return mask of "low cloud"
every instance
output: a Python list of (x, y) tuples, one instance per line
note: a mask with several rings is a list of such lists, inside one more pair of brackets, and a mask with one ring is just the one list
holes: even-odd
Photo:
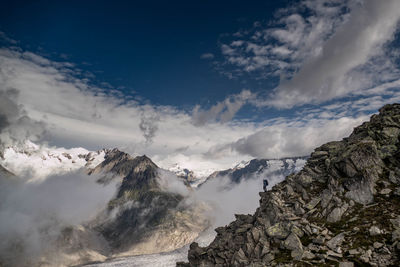
[(188, 196), (191, 192), (189, 188), (185, 185), (183, 180), (177, 177), (177, 175), (169, 171), (161, 169), (158, 169), (158, 181), (160, 186), (163, 190), (184, 196)]
[(263, 179), (268, 179), (269, 183), (267, 190), (271, 189), (276, 183), (280, 182), (285, 178), (284, 176), (263, 174), (261, 173), (247, 179), (243, 179), (240, 183), (233, 183), (228, 176), (219, 176), (212, 179), (201, 185), (193, 194), (188, 201), (202, 202), (207, 203), (210, 208), (204, 216), (207, 216), (212, 223), (211, 229), (218, 227), (227, 225), (230, 222), (235, 219), (234, 214), (253, 214), (258, 206), (260, 197), (259, 194), (263, 189)]
[(237, 153), (257, 158), (262, 158), (275, 159), (294, 156), (307, 156), (318, 146), (330, 141), (339, 140), (348, 135), (352, 132), (353, 128), (359, 125), (364, 121), (368, 120), (368, 116), (361, 116), (356, 118), (345, 117), (334, 120), (311, 120), (304, 124), (293, 122), (287, 122), (265, 127), (265, 128), (255, 133), (231, 143), (218, 145), (210, 149), (205, 155), (207, 157), (217, 158), (230, 153)]
[(50, 176), (45, 180), (37, 183), (28, 183), (29, 177), (22, 178), (18, 177), (0, 177), (0, 261), (7, 266), (22, 266), (29, 263), (33, 264), (41, 254), (55, 249), (55, 243), (60, 236), (61, 231), (66, 227), (82, 224), (93, 218), (99, 211), (105, 207), (116, 191), (116, 184), (112, 183), (106, 186), (96, 183), (98, 176), (88, 176), (81, 170), (64, 175)]

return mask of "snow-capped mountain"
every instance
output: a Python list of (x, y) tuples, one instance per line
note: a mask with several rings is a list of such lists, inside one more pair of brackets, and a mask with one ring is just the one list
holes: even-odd
[(206, 174), (211, 172), (208, 170), (206, 170), (202, 173), (196, 173), (193, 171), (186, 168), (181, 167), (179, 164), (175, 164), (171, 167), (167, 169), (176, 175), (181, 178), (185, 180), (189, 183), (191, 187), (195, 188), (206, 180), (208, 176)]
[(67, 173), (85, 167), (89, 169), (93, 168), (102, 162), (108, 150), (105, 149), (97, 151), (89, 151), (83, 148), (71, 148), (71, 149), (40, 146), (28, 141), (27, 141), (21, 146), (11, 146), (6, 148), (3, 152), (3, 157), (0, 157), (0, 165), (1, 165), (13, 173), (19, 176), (28, 175), (34, 178), (31, 179), (43, 179), (50, 175)]
[[(91, 199), (92, 191), (112, 185), (113, 193), (96, 212), (94, 217), (80, 223), (71, 225), (58, 222), (59, 227), (50, 231), (54, 234), (59, 231), (59, 237), (50, 242), (56, 242), (49, 247), (46, 242), (45, 250), (40, 253), (44, 261), (51, 265), (55, 264), (53, 257), (57, 258), (57, 266), (81, 264), (90, 261), (102, 261), (111, 256), (124, 255), (136, 255), (171, 251), (192, 242), (208, 225), (208, 220), (204, 215), (203, 207), (194, 203), (188, 205), (184, 203), (191, 190), (187, 179), (183, 179), (168, 171), (160, 168), (149, 158), (145, 156), (134, 157), (117, 149), (105, 149), (94, 152), (81, 148), (65, 149), (40, 146), (28, 141), (21, 147), (8, 147), (4, 150), (0, 159), (0, 182), (7, 181), (7, 177), (17, 176), (15, 181), (21, 181), (15, 184), (17, 190), (21, 186), (21, 192), (28, 192), (24, 185), (25, 181), (34, 187), (43, 184), (51, 184), (45, 187), (52, 199), (45, 198), (47, 202), (61, 203), (70, 201), (68, 195), (64, 198), (58, 199), (58, 195), (53, 191), (56, 183), (62, 179), (77, 181), (78, 177), (88, 181), (81, 183), (88, 186), (89, 180), (93, 180), (92, 184), (83, 191), (78, 185), (60, 189), (82, 192), (84, 200)], [(25, 248), (24, 238), (19, 235), (20, 247)], [(52, 214), (50, 221), (59, 219), (57, 214)], [(46, 232), (42, 228), (39, 232), (46, 236), (42, 239), (48, 239)], [(7, 246), (11, 254), (15, 252), (13, 246)], [(26, 218), (37, 215), (28, 212)], [(31, 230), (28, 226), (27, 231), (36, 232), (36, 228)], [(52, 246), (57, 247), (57, 251), (51, 251)], [(78, 205), (87, 205), (85, 200)], [(0, 254), (0, 267), (3, 259)], [(46, 218), (45, 225), (50, 225)], [(61, 184), (69, 184), (64, 180)], [(18, 179), (19, 175), (25, 179)]]
[(246, 162), (244, 161), (241, 162), (234, 167), (226, 170), (221, 171), (217, 171), (213, 173), (207, 178), (206, 182), (217, 177), (229, 177), (230, 180), (235, 183), (239, 183), (243, 180), (255, 178), (269, 179), (271, 177), (275, 176), (279, 176), (284, 177), (292, 173), (299, 171), (304, 165), (306, 161), (307, 157), (292, 157), (294, 158), (271, 159), (254, 159)]
[[(23, 176), (24, 180), (42, 182), (49, 176), (55, 177), (70, 173), (83, 172), (97, 180), (93, 187), (101, 187), (111, 183), (117, 183), (113, 196), (108, 199), (94, 218), (82, 224), (72, 226), (63, 230), (58, 245), (62, 250), (58, 255), (70, 264), (78, 264), (93, 260), (104, 260), (109, 257), (166, 252), (182, 247), (196, 239), (210, 224), (216, 211), (210, 211), (220, 205), (224, 208), (224, 193), (229, 200), (230, 194), (227, 190), (216, 189), (215, 194), (222, 197), (221, 201), (210, 204), (207, 199), (200, 196), (202, 192), (208, 194), (207, 190), (191, 190), (206, 180), (218, 179), (219, 176), (229, 177), (233, 184), (239, 185), (241, 181), (256, 178), (276, 176), (283, 177), (300, 169), (304, 164), (306, 158), (289, 158), (277, 160), (256, 159), (238, 164), (231, 169), (215, 172), (209, 176), (198, 176), (192, 171), (176, 164), (167, 170), (160, 168), (149, 158), (145, 156), (134, 157), (117, 149), (104, 149), (97, 151), (90, 151), (83, 148), (74, 148), (70, 149), (40, 146), (28, 141), (21, 146), (10, 146), (4, 150), (0, 159), (0, 172), (10, 175)], [(257, 183), (249, 183), (247, 187), (252, 186), (251, 193), (252, 197), (257, 198), (260, 190)]]
[(168, 170), (176, 174), (177, 176), (182, 178), (190, 182), (194, 181), (198, 179), (193, 171), (190, 170), (186, 168), (184, 168), (177, 164), (174, 164), (172, 167), (168, 168)]

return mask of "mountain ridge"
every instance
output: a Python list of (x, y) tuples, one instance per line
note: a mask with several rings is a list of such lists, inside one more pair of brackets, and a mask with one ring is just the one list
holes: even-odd
[(260, 205), (253, 215), (238, 215), (228, 226), (216, 228), (217, 236), (209, 246), (202, 248), (196, 243), (191, 243), (188, 255), (189, 263), (178, 262), (177, 266), (305, 266), (313, 265), (366, 266), (395, 266), (400, 263), (399, 255), (400, 245), (400, 125), (400, 104), (384, 105), (377, 115), (373, 115), (370, 120), (355, 128), (352, 134), (341, 141), (333, 141), (316, 148), (307, 161), (305, 166), (299, 173), (290, 175), (282, 182), (276, 185), (269, 191), (260, 193)]
[(238, 163), (235, 167), (221, 171), (217, 171), (211, 174), (203, 183), (203, 184), (217, 177), (221, 177), (228, 176), (232, 182), (237, 184), (244, 180), (255, 178), (258, 176), (267, 178), (267, 176), (281, 175), (286, 176), (290, 174), (299, 170), (303, 166), (305, 162), (306, 156), (300, 157), (291, 157), (276, 159), (253, 159), (245, 163)]

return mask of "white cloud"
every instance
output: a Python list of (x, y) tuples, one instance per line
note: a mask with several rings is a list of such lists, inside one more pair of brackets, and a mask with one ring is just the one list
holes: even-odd
[[(356, 90), (351, 93), (354, 98), (334, 100), (325, 105), (298, 108), (294, 118), (266, 116), (269, 120), (256, 122), (235, 120), (235, 115), (247, 103), (263, 106), (266, 100), (245, 89), (240, 94), (230, 96), (207, 109), (196, 105), (190, 113), (171, 106), (158, 106), (144, 103), (137, 99), (127, 98), (121, 93), (108, 86), (104, 88), (94, 86), (89, 83), (87, 78), (79, 78), (73, 64), (52, 61), (30, 52), (24, 52), (20, 49), (1, 48), (0, 53), (0, 87), (3, 92), (18, 92), (17, 96), (11, 99), (33, 124), (29, 126), (40, 126), (38, 130), (46, 130), (45, 140), (56, 146), (65, 147), (84, 147), (90, 150), (117, 147), (133, 155), (146, 154), (162, 167), (168, 168), (177, 163), (182, 167), (206, 175), (215, 170), (228, 168), (241, 161), (256, 157), (276, 157), (306, 155), (317, 145), (332, 139), (339, 139), (350, 133), (355, 124), (363, 120), (383, 104), (399, 100), (399, 80), (394, 79), (365, 91)], [(268, 50), (261, 46), (251, 45), (244, 41), (236, 40), (230, 47), (243, 47), (260, 57), (259, 64), (263, 64), (264, 55)], [(290, 56), (296, 52), (288, 42), (285, 46), (272, 46), (281, 57)], [(357, 72), (356, 80), (369, 82), (367, 72)], [(291, 103), (282, 97), (274, 99), (282, 103), (269, 105), (282, 107)], [(384, 72), (386, 79), (396, 77), (396, 74)], [(377, 64), (386, 71), (392, 64)], [(335, 123), (339, 125), (337, 133), (333, 133)], [(39, 138), (41, 132), (29, 131)], [(298, 42), (295, 37), (291, 37), (289, 42)], [(227, 49), (226, 54), (238, 52)], [(0, 100), (5, 102), (8, 98), (2, 96)], [(295, 15), (289, 20), (299, 20)], [(30, 138), (31, 134), (19, 138)], [(308, 93), (313, 97), (319, 95)], [(20, 129), (31, 129), (25, 126)], [(375, 69), (375, 64), (369, 70)]]
[(9, 88), (5, 90), (0, 90), (0, 156), (3, 148), (9, 145), (15, 144), (26, 139), (29, 139), (33, 141), (36, 141), (40, 139), (44, 133), (44, 123), (37, 121), (31, 119), (17, 102), (19, 91), (13, 88)]
[(241, 108), (244, 105), (251, 99), (255, 96), (248, 90), (243, 90), (240, 94), (228, 96), (224, 101), (219, 102), (207, 110), (202, 110), (200, 106), (198, 105), (194, 108), (192, 116), (194, 125), (199, 126), (205, 125), (206, 123), (218, 121), (223, 122), (227, 122), (232, 120), (235, 115)]
[(90, 176), (86, 175), (82, 169), (63, 175), (49, 176), (45, 181), (32, 183), (27, 182), (31, 177), (9, 179), (8, 177), (0, 177), (0, 198), (1, 202), (0, 211), (0, 256), (7, 266), (24, 266), (35, 263), (45, 251), (61, 249), (55, 245), (64, 227), (74, 226), (85, 223), (94, 218), (106, 205), (116, 192), (116, 182), (108, 185), (101, 185), (95, 182), (99, 177), (94, 175)]
[[(289, 157), (295, 155), (307, 155), (317, 147), (327, 142), (337, 140), (341, 140), (342, 137), (347, 136), (352, 132), (353, 128), (359, 125), (368, 119), (368, 116), (361, 116), (357, 118), (351, 118), (345, 117), (333, 120), (326, 120), (322, 119), (308, 122), (304, 125), (277, 125), (269, 126), (249, 136), (242, 138), (231, 144), (225, 145), (226, 148), (239, 153), (259, 158), (276, 158)], [(325, 117), (322, 113), (321, 117)]]
[[(47, 125), (46, 129), (48, 133), (46, 140), (52, 145), (67, 147), (84, 147), (90, 150), (105, 148), (117, 147), (133, 154), (145, 154), (155, 159), (157, 164), (167, 168), (169, 164), (177, 163), (196, 167), (195, 161), (201, 160), (205, 165), (208, 160), (202, 158), (202, 154), (212, 146), (228, 140), (233, 141), (246, 134), (253, 132), (256, 126), (251, 123), (237, 123), (229, 121), (243, 104), (248, 96), (248, 91), (224, 101), (222, 110), (216, 114), (218, 122), (210, 120), (200, 127), (194, 125), (192, 115), (170, 106), (157, 106), (141, 103), (135, 100), (126, 99), (118, 93), (111, 94), (109, 88), (104, 89), (91, 85), (84, 79), (78, 79), (71, 64), (50, 61), (36, 54), (26, 53), (4, 48), (0, 51), (0, 87), (7, 91), (11, 88), (19, 92), (16, 104), (21, 106), (34, 121), (43, 121)], [(226, 159), (208, 164), (214, 168), (219, 169), (229, 167), (241, 158), (235, 156), (234, 158)], [(171, 162), (170, 159), (179, 159), (183, 162)], [(185, 151), (178, 149), (183, 147), (188, 147)]]
[(201, 59), (213, 59), (214, 58), (214, 54), (210, 53), (205, 53), (201, 55)]
[(235, 37), (233, 41), (221, 44), (221, 50), (226, 59), (223, 66), (229, 66), (234, 69), (220, 71), (233, 76), (247, 73), (251, 77), (268, 79), (272, 77), (280, 77), (280, 84), (272, 91), (267, 92), (268, 97), (257, 98), (254, 104), (260, 107), (290, 108), (307, 104), (318, 104), (334, 99), (363, 94), (383, 83), (393, 83), (400, 80), (400, 73), (395, 61), (399, 56), (398, 49), (390, 42), (394, 40), (400, 17), (400, 2), (395, 0), (381, 1), (368, 0), (352, 1), (325, 0), (321, 1), (313, 0), (304, 0), (278, 11), (276, 21), (269, 22), (266, 26), (258, 24), (251, 30)]
[[(341, 26), (332, 37), (323, 44), (321, 52), (304, 63), (292, 79), (281, 82), (273, 96), (272, 100), (268, 101), (270, 105), (281, 107), (290, 107), (294, 105), (304, 104), (312, 102), (320, 102), (346, 95), (351, 92), (372, 86), (377, 82), (372, 79), (379, 79), (378, 75), (382, 75), (380, 66), (372, 65), (368, 65), (374, 57), (384, 57), (390, 62), (385, 56), (384, 44), (394, 38), (400, 16), (400, 1), (367, 1), (353, 9), (349, 20)], [(375, 75), (364, 81), (361, 78), (366, 71), (369, 75), (376, 71)]]
[[(237, 38), (229, 44), (225, 43), (221, 45), (222, 54), (226, 56), (227, 63), (237, 67), (235, 73), (239, 75), (244, 72), (253, 73), (257, 76), (268, 78), (272, 75), (282, 75), (287, 78), (293, 75), (305, 60), (320, 53), (324, 42), (334, 33), (334, 30), (346, 20), (348, 13), (344, 8), (350, 6), (349, 1), (345, 1), (323, 0), (324, 1), (301, 1), (287, 8), (283, 9), (277, 11), (277, 19), (268, 23), (264, 28), (261, 23), (257, 23), (253, 29), (244, 31), (240, 34), (233, 34)], [(306, 16), (300, 14), (306, 10), (309, 12)]]

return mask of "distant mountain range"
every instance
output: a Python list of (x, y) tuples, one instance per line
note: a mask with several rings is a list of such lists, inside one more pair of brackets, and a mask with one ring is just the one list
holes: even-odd
[[(146, 156), (133, 157), (117, 149), (103, 149), (99, 151), (91, 151), (81, 148), (70, 149), (41, 147), (28, 141), (22, 147), (9, 147), (4, 150), (0, 162), (0, 177), (12, 177), (14, 172), (16, 176), (31, 174), (29, 181), (40, 182), (53, 175), (60, 175), (82, 169), (89, 175), (96, 175), (98, 185), (103, 186), (115, 182), (119, 185), (114, 196), (96, 217), (83, 225), (72, 225), (63, 230), (57, 244), (64, 265), (77, 264), (93, 261), (101, 261), (111, 256), (136, 255), (171, 251), (194, 241), (210, 224), (207, 212), (210, 208), (206, 203), (194, 202), (190, 199), (197, 185), (208, 182), (219, 177), (229, 177), (233, 184), (237, 184), (248, 179), (264, 179), (273, 176), (284, 176), (297, 171), (303, 166), (305, 161), (304, 157), (275, 160), (255, 159), (248, 162), (243, 162), (231, 169), (215, 172), (205, 179), (199, 179), (189, 170), (176, 166), (172, 168), (173, 172), (159, 168), (151, 159)], [(51, 258), (47, 257), (48, 264), (52, 264)]]
[(303, 167), (306, 161), (307, 157), (291, 157), (293, 158), (271, 159), (254, 159), (250, 161), (246, 162), (242, 162), (234, 167), (226, 170), (221, 171), (217, 171), (213, 173), (207, 178), (205, 182), (209, 181), (218, 177), (227, 177), (234, 183), (239, 183), (244, 180), (251, 179), (268, 179), (268, 177), (276, 176), (280, 176), (284, 177), (292, 173), (297, 172)]

